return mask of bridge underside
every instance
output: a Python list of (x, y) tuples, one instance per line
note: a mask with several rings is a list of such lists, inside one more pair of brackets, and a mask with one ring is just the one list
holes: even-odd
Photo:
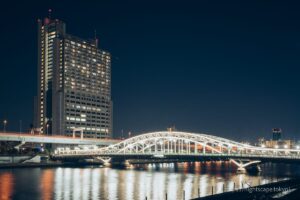
[(163, 155), (163, 157), (151, 154), (128, 154), (124, 155), (120, 154), (102, 154), (97, 155), (65, 155), (61, 156), (53, 155), (50, 157), (54, 160), (58, 160), (66, 162), (77, 162), (81, 160), (99, 158), (103, 157), (104, 158), (110, 158), (114, 160), (146, 160), (158, 162), (182, 162), (205, 161), (227, 161), (231, 159), (238, 160), (259, 160), (263, 163), (265, 162), (292, 163), (296, 163), (294, 162), (300, 163), (300, 159), (291, 159), (275, 157), (269, 157), (251, 156), (239, 155), (241, 156), (235, 155), (217, 155), (219, 154), (211, 155), (207, 154), (199, 155), (200, 154), (194, 155)]

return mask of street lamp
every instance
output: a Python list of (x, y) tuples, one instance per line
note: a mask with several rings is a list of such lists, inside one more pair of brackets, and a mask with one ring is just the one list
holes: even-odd
[(8, 121), (6, 120), (4, 120), (3, 123), (4, 127), (3, 125), (3, 131), (5, 134), (6, 130), (6, 126)]
[(19, 120), (19, 124), (20, 128), (19, 126), (20, 130), (20, 135), (22, 131), (22, 120)]
[(49, 123), (48, 125), (47, 123), (46, 128), (47, 126), (46, 132), (47, 137), (48, 135)]

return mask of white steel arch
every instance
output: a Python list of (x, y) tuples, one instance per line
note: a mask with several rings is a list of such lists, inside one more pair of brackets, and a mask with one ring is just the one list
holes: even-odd
[(125, 140), (116, 144), (103, 148), (96, 149), (72, 150), (67, 150), (62, 149), (55, 152), (55, 154), (66, 155), (75, 154), (86, 155), (109, 154), (107, 155), (116, 154), (179, 154), (177, 155), (186, 154), (233, 154), (262, 155), (266, 156), (270, 155), (283, 156), (289, 155), (290, 156), (298, 156), (300, 152), (298, 149), (280, 149), (266, 148), (248, 145), (224, 138), (206, 134), (198, 133), (193, 133), (173, 131), (159, 131), (157, 132), (152, 132), (139, 135)]

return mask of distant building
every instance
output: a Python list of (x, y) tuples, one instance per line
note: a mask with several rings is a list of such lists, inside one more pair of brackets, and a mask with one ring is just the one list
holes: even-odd
[(263, 145), (265, 146), (263, 147), (272, 148), (287, 148), (289, 149), (294, 148), (295, 144), (296, 143), (292, 140), (266, 140)]
[(282, 130), (279, 128), (274, 128), (272, 129), (273, 135), (273, 140), (277, 141), (280, 140), (281, 140), (281, 138)]
[(71, 135), (74, 129), (82, 129), (84, 137), (93, 138), (106, 138), (111, 136), (112, 130), (112, 111), (111, 88), (111, 55), (106, 51), (99, 49), (97, 39), (88, 40), (82, 39), (66, 33), (66, 26), (64, 22), (56, 19), (45, 18), (44, 21), (38, 19), (38, 92), (36, 108), (36, 115), (34, 125), (40, 128), (42, 134), (52, 134)]
[(275, 128), (273, 129), (272, 130), (272, 136), (273, 136), (271, 140), (266, 140), (263, 138), (259, 138), (258, 141), (259, 146), (265, 147), (268, 148), (285, 148), (289, 149), (291, 148), (295, 148), (295, 142), (292, 140), (282, 140), (282, 130), (279, 128)]

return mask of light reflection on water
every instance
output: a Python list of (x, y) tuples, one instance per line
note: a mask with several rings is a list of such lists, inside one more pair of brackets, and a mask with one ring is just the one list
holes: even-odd
[(14, 178), (12, 174), (13, 173), (5, 172), (0, 174), (0, 199), (3, 200), (8, 200), (12, 196), (14, 184)]
[(237, 188), (245, 187), (263, 184), (275, 181), (278, 177), (282, 178), (290, 176), (299, 169), (295, 170), (295, 166), (287, 165), (266, 164), (262, 166), (262, 173), (258, 175), (240, 174), (235, 173), (236, 168), (232, 166), (229, 162), (195, 162), (197, 163), (161, 164), (137, 165), (130, 169), (100, 168), (96, 167), (74, 168), (44, 168), (0, 169), (0, 200), (17, 199), (41, 199), (45, 200), (56, 199), (107, 199), (111, 200), (118, 199), (146, 199), (165, 199), (166, 193), (169, 199), (183, 199), (183, 190), (187, 199), (198, 197), (198, 192), (202, 196), (210, 195), (212, 193), (219, 193)]

